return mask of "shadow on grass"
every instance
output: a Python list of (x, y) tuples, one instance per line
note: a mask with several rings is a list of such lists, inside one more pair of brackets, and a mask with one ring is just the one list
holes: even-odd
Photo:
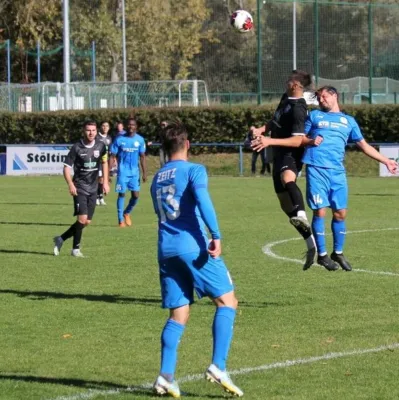
[(66, 386), (93, 390), (97, 390), (105, 394), (109, 391), (114, 394), (118, 392), (123, 393), (135, 393), (136, 395), (153, 396), (152, 390), (137, 386), (127, 386), (105, 381), (96, 381), (68, 378), (60, 378), (42, 377), (27, 375), (10, 375), (4, 374), (0, 376), (0, 380), (5, 380), (20, 381), (30, 383), (37, 383), (57, 385), (64, 385)]
[(158, 307), (161, 305), (161, 298), (141, 298), (127, 297), (115, 294), (92, 294), (66, 293), (43, 291), (26, 291), (7, 289), (0, 289), (0, 294), (13, 294), (19, 297), (28, 298), (32, 300), (62, 299), (71, 300), (77, 299), (89, 301), (110, 303), (125, 304), (131, 304), (154, 305)]
[[(0, 289), (0, 294), (13, 294), (19, 297), (26, 298), (33, 300), (61, 299), (72, 300), (76, 299), (89, 301), (110, 303), (123, 304), (129, 304), (152, 305), (159, 307), (161, 306), (161, 297), (157, 298), (156, 297), (140, 298), (122, 296), (117, 294), (90, 294), (66, 293), (43, 291), (27, 291), (8, 289)], [(238, 305), (244, 308), (247, 307), (259, 308), (268, 307), (284, 307), (291, 304), (286, 302), (245, 302), (243, 301)], [(194, 307), (202, 306), (214, 308), (213, 302), (205, 301), (199, 301), (195, 303)]]
[(72, 224), (62, 223), (55, 223), (35, 222), (14, 222), (4, 221), (0, 221), (0, 225), (15, 225), (40, 226), (69, 226)]
[[(160, 398), (147, 385), (137, 386), (127, 386), (105, 381), (95, 381), (72, 378), (61, 378), (43, 377), (28, 375), (14, 375), (0, 374), (0, 380), (7, 380), (31, 383), (36, 383), (58, 385), (62, 385), (90, 390), (96, 390), (100, 392), (104, 395), (110, 394), (125, 393), (135, 395), (147, 396), (153, 398)], [(220, 395), (201, 395), (201, 398), (217, 399), (226, 397), (222, 394)], [(183, 397), (198, 397), (198, 394), (182, 391)]]
[(20, 206), (29, 205), (40, 205), (38, 206), (46, 205), (50, 206), (52, 205), (56, 206), (71, 205), (71, 203), (50, 203), (32, 202), (0, 202), (0, 205), (22, 205)]
[(40, 255), (53, 256), (55, 255), (51, 252), (44, 253), (46, 252), (29, 251), (25, 250), (20, 250), (4, 249), (0, 249), (0, 255), (1, 253), (12, 254), (29, 254)]
[(388, 194), (380, 193), (353, 193), (350, 195), (355, 196), (362, 196), (379, 197), (397, 197), (397, 194), (392, 194), (386, 193)]

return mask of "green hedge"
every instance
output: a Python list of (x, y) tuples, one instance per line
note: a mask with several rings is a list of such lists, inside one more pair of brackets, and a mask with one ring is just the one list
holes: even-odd
[[(129, 117), (137, 117), (140, 126), (140, 130), (149, 141), (154, 139), (161, 120), (178, 117), (186, 124), (191, 134), (192, 142), (243, 142), (246, 133), (251, 125), (259, 126), (271, 118), (275, 108), (275, 104), (258, 107), (223, 107), (199, 108), (151, 108), (108, 110), (95, 110), (40, 113), (0, 113), (0, 144), (50, 144), (73, 143), (80, 138), (82, 131), (82, 125), (85, 120), (92, 119), (99, 122), (105, 120), (114, 125), (117, 120), (125, 120)], [(371, 142), (399, 142), (399, 106), (393, 105), (372, 105), (351, 106), (345, 105), (344, 111), (354, 116), (361, 127), (365, 138)]]

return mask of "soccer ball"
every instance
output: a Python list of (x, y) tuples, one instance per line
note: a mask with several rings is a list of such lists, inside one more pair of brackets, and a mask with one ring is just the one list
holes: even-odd
[(238, 10), (234, 12), (233, 12), (230, 18), (230, 22), (233, 27), (238, 31), (242, 33), (248, 32), (252, 30), (253, 28), (253, 19), (250, 13), (244, 10)]

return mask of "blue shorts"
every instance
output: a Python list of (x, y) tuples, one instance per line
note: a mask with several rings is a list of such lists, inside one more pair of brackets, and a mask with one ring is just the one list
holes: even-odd
[(118, 175), (115, 188), (115, 192), (118, 193), (124, 193), (129, 190), (130, 191), (140, 191), (140, 177), (139, 175), (131, 176), (126, 177)]
[(328, 207), (332, 208), (334, 210), (347, 209), (348, 201), (348, 191), (347, 180), (345, 171), (341, 171), (323, 168), (307, 165), (306, 171), (307, 201), (309, 207), (313, 210)]
[(227, 268), (222, 258), (213, 258), (206, 252), (196, 252), (176, 256), (165, 259), (159, 261), (162, 302), (162, 307), (170, 309), (194, 303), (194, 289), (199, 299), (205, 296), (213, 298), (217, 298), (234, 290), (233, 283)]

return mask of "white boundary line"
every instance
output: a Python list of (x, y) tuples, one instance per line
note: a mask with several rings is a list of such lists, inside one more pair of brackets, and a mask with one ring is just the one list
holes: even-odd
[[(375, 353), (388, 350), (392, 351), (399, 348), (399, 343), (392, 343), (392, 344), (366, 349), (360, 349), (343, 352), (336, 352), (324, 354), (324, 355), (285, 361), (253, 367), (243, 368), (237, 370), (229, 371), (230, 375), (240, 375), (280, 368), (286, 368), (294, 366), (315, 363), (315, 362), (329, 360), (353, 356), (358, 356)], [(71, 396), (62, 396), (51, 400), (81, 400), (92, 399), (98, 396), (107, 396), (116, 395), (124, 393), (135, 392), (143, 390), (149, 390), (152, 386), (152, 384), (149, 383), (138, 386), (109, 390), (89, 390), (86, 392)], [(198, 381), (204, 378), (204, 374), (197, 374), (187, 376), (178, 380), (179, 383)]]
[[(280, 368), (287, 368), (293, 366), (315, 363), (315, 362), (353, 356), (358, 356), (367, 354), (376, 353), (383, 351), (399, 349), (399, 343), (392, 343), (392, 344), (380, 346), (375, 348), (351, 350), (352, 351), (328, 353), (325, 355), (273, 363), (254, 367), (242, 368), (237, 370), (229, 371), (230, 375), (240, 375)], [(111, 396), (126, 393), (132, 393), (144, 390), (150, 390), (153, 383), (147, 383), (142, 385), (125, 388), (120, 388), (109, 390), (94, 390), (90, 389), (86, 392), (70, 396), (62, 396), (50, 400), (83, 400), (92, 399), (99, 396)], [(276, 245), (303, 239), (296, 237), (293, 238), (277, 241), (266, 244), (262, 249), (265, 254), (273, 258), (302, 264), (302, 260), (279, 256), (271, 250)], [(189, 375), (178, 380), (179, 383), (198, 381), (204, 378), (204, 374), (196, 374), (194, 375)], [(372, 229), (353, 231), (349, 231), (346, 233), (364, 233), (371, 232), (399, 230), (399, 228), (386, 228), (384, 229)], [(352, 271), (384, 275), (399, 276), (399, 273), (373, 271), (357, 269)]]
[[(303, 239), (300, 237), (296, 237), (294, 238), (286, 239), (265, 244), (262, 248), (263, 253), (273, 258), (282, 260), (287, 261), (303, 264), (302, 260), (280, 256), (273, 252), (272, 248), (277, 245), (289, 242)], [(353, 272), (360, 272), (379, 275), (399, 276), (399, 273), (380, 271), (376, 271), (360, 269), (353, 269)], [(399, 228), (384, 228), (380, 229), (372, 229), (353, 231), (346, 232), (349, 234), (364, 233), (373, 232), (388, 231), (399, 230)], [(331, 235), (330, 233), (326, 235)]]

